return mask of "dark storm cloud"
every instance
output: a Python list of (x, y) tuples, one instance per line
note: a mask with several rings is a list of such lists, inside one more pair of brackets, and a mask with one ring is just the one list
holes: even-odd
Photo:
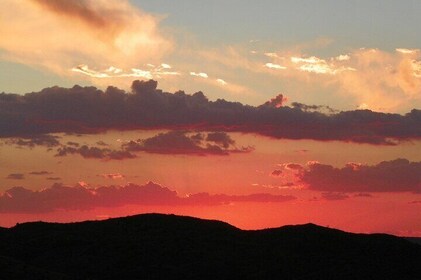
[(238, 148), (235, 146), (235, 142), (229, 135), (224, 132), (198, 133), (189, 133), (181, 131), (171, 131), (166, 133), (161, 133), (155, 136), (145, 139), (141, 139), (123, 144), (123, 149), (128, 152), (136, 152), (141, 151), (150, 153), (167, 154), (205, 155), (227, 155), (231, 153), (243, 153), (252, 151), (252, 147), (244, 147)]
[(157, 89), (157, 81), (133, 81), (132, 92), (128, 93), (114, 87), (108, 87), (105, 92), (93, 87), (85, 87), (75, 86), (69, 89), (57, 87), (48, 88), (21, 96), (13, 94), (0, 94), (0, 137), (13, 137), (25, 135), (36, 135), (56, 132), (79, 133), (97, 133), (112, 129), (126, 130), (133, 129), (172, 129), (233, 132), (254, 133), (275, 138), (296, 139), (309, 139), (325, 141), (332, 140), (380, 145), (395, 145), (401, 141), (421, 138), (421, 110), (414, 110), (404, 115), (383, 113), (366, 110), (357, 110), (326, 114), (302, 105), (291, 107), (282, 106), (278, 108), (272, 102), (256, 107), (223, 100), (209, 101), (201, 91), (189, 96), (182, 91), (170, 93)]
[(88, 188), (80, 186), (72, 187), (65, 186), (61, 184), (55, 184), (51, 187), (38, 191), (34, 191), (21, 187), (15, 187), (8, 190), (0, 195), (0, 213), (36, 213), (49, 212), (60, 209), (69, 210), (81, 210), (92, 209), (96, 207), (116, 207), (129, 204), (134, 205), (173, 205), (177, 206), (188, 205), (219, 205), (228, 204), (234, 202), (284, 202), (294, 200), (293, 196), (274, 195), (263, 193), (244, 195), (229, 195), (221, 194), (213, 195), (206, 193), (193, 194), (187, 197), (179, 197), (176, 192), (155, 183), (150, 182), (144, 185), (129, 184), (122, 186), (115, 186), (92, 188)]
[(313, 163), (302, 169), (298, 172), (298, 176), (302, 183), (307, 184), (309, 189), (313, 190), (336, 193), (337, 192), (356, 192), (360, 193), (373, 192), (406, 192), (421, 193), (421, 162), (410, 162), (405, 159), (397, 159), (390, 161), (383, 161), (376, 165), (363, 165), (349, 164), (341, 168), (337, 168), (330, 165), (317, 163)]

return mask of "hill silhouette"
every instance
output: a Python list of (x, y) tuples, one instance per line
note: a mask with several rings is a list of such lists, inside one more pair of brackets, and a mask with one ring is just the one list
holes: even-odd
[(9, 229), (0, 228), (0, 279), (383, 279), (421, 279), (421, 246), (403, 238), (382, 234), (355, 234), (309, 224), (251, 231), (241, 230), (226, 223), (181, 216), (157, 214), (144, 214), (135, 216), (98, 221), (93, 221), (65, 224), (36, 222), (19, 224)]

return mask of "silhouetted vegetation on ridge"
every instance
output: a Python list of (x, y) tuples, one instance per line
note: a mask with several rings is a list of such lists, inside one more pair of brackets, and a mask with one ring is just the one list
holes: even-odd
[(383, 279), (420, 279), (421, 271), (421, 246), (398, 237), (381, 234), (354, 234), (310, 224), (252, 231), (244, 231), (222, 222), (171, 215), (153, 214), (145, 214), (136, 216), (98, 221), (63, 224), (37, 222), (21, 224), (9, 229), (0, 229), (0, 279)]

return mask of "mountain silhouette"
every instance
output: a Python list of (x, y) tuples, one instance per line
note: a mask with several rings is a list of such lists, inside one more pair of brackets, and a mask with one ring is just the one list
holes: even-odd
[(154, 214), (144, 214), (135, 216), (97, 221), (90, 221), (66, 224), (35, 222), (19, 224), (10, 229), (0, 228), (0, 279), (326, 279), (421, 279), (421, 246), (406, 239), (384, 234), (355, 234), (309, 224), (251, 231), (241, 230), (224, 222), (172, 215)]

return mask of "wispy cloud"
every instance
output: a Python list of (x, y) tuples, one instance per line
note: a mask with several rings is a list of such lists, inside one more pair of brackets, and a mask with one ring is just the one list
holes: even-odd
[(190, 72), (190, 75), (193, 76), (194, 76), (207, 79), (209, 77), (207, 73), (201, 72)]
[(71, 71), (83, 74), (93, 78), (120, 78), (124, 77), (133, 78), (154, 79), (159, 78), (162, 76), (173, 76), (180, 75), (180, 73), (176, 71), (168, 71), (171, 67), (167, 64), (162, 64), (158, 67), (149, 65), (150, 69), (146, 70), (137, 68), (133, 68), (128, 72), (116, 67), (112, 66), (102, 71), (90, 69), (88, 65), (82, 64), (71, 69)]
[(265, 66), (266, 67), (272, 69), (280, 70), (287, 69), (287, 67), (279, 65), (279, 64), (270, 63), (266, 63)]

